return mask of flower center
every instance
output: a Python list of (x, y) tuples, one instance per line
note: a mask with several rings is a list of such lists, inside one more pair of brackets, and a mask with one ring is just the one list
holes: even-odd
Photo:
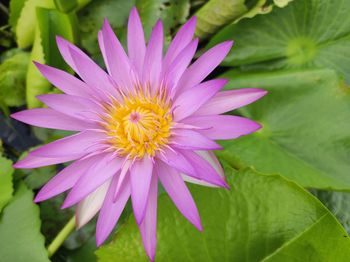
[(153, 97), (139, 93), (140, 94), (124, 97), (123, 102), (114, 101), (107, 109), (107, 113), (109, 117), (105, 119), (106, 123), (105, 127), (110, 138), (109, 142), (113, 148), (117, 151), (120, 156), (132, 158), (141, 158), (146, 154), (153, 157), (162, 147), (168, 143), (172, 121), (172, 116), (170, 112), (170, 103), (166, 101), (165, 96), (157, 95)]

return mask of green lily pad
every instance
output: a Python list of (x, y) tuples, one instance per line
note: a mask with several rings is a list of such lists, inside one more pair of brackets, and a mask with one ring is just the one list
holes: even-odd
[(19, 188), (9, 204), (4, 210), (0, 222), (0, 239), (1, 243), (0, 247), (1, 261), (7, 261), (26, 262), (30, 261), (41, 262), (48, 262), (47, 252), (44, 243), (44, 238), (40, 232), (40, 226), (39, 209), (33, 202), (33, 193), (29, 190), (28, 190), (24, 184), (20, 184)]
[(249, 69), (250, 64), (260, 64), (260, 67), (256, 65), (253, 68), (288, 68), (332, 68), (343, 74), (348, 83), (350, 79), (350, 5), (348, 1), (309, 0), (307, 1), (293, 1), (286, 7), (282, 9), (275, 8), (270, 14), (262, 16), (258, 16), (253, 19), (245, 19), (237, 24), (233, 24), (226, 27), (215, 35), (209, 45), (209, 47), (224, 40), (231, 39), (235, 40), (235, 46), (225, 60), (225, 65), (234, 66), (244, 66)]
[[(157, 232), (158, 244), (155, 261), (259, 261), (270, 256), (281, 257), (288, 251), (295, 259), (301, 261), (307, 257), (311, 261), (345, 261), (350, 255), (350, 242), (345, 231), (332, 215), (319, 201), (306, 191), (292, 182), (288, 181), (277, 175), (262, 175), (250, 169), (245, 169), (237, 172), (226, 166), (225, 170), (228, 182), (231, 186), (231, 190), (209, 188), (197, 186), (189, 186), (196, 202), (201, 216), (203, 227), (203, 232), (198, 231), (178, 212), (169, 198), (165, 193), (158, 198), (158, 217)], [(116, 233), (113, 241), (98, 250), (97, 255), (100, 262), (119, 261), (147, 261), (141, 242), (141, 238), (133, 217)], [(331, 238), (333, 241), (322, 241), (322, 239)], [(342, 252), (337, 251), (342, 248)]]
[(349, 163), (350, 127), (350, 96), (349, 87), (345, 86), (333, 70), (309, 70), (303, 71), (259, 73), (243, 74), (232, 71), (224, 75), (230, 80), (226, 87), (231, 88), (260, 87), (270, 92), (263, 99), (242, 109), (238, 112), (261, 123), (264, 127), (256, 133), (233, 140), (223, 142), (225, 150), (222, 155), (231, 160), (233, 164), (241, 166), (252, 165), (259, 171), (266, 173), (278, 173), (297, 182), (303, 186), (312, 188), (342, 190), (350, 190), (350, 167)]
[(337, 218), (342, 224), (347, 231), (349, 234), (350, 232), (350, 193), (346, 192), (323, 191), (321, 190), (313, 190), (312, 192)]

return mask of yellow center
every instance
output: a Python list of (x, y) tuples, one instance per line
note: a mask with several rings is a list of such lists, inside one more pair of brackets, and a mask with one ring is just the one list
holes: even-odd
[(109, 117), (105, 119), (106, 123), (105, 127), (110, 138), (108, 143), (116, 150), (120, 156), (124, 156), (130, 158), (141, 158), (146, 154), (153, 157), (162, 147), (168, 143), (172, 121), (172, 116), (170, 112), (170, 103), (165, 100), (165, 95), (156, 95), (152, 97), (139, 92), (138, 94), (130, 96), (124, 97), (123, 102), (114, 101), (107, 109), (107, 113)]

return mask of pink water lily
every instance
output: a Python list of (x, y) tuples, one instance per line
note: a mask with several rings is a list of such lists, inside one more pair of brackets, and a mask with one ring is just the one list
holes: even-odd
[(38, 97), (48, 108), (31, 109), (13, 114), (12, 117), (25, 123), (41, 127), (73, 131), (78, 131), (72, 135), (40, 147), (30, 152), (28, 156), (15, 164), (15, 168), (33, 168), (73, 161), (46, 184), (35, 198), (36, 203), (70, 190), (63, 204), (63, 209), (76, 205), (76, 225), (81, 228), (99, 212), (96, 230), (96, 245), (101, 245), (113, 230), (130, 196), (135, 218), (140, 230), (145, 250), (151, 261), (155, 258), (158, 180), (182, 214), (198, 229), (202, 230), (198, 210), (184, 181), (208, 186), (228, 188), (222, 168), (212, 151), (222, 147), (213, 140), (232, 139), (254, 132), (260, 128), (259, 124), (243, 117), (221, 114), (253, 102), (266, 94), (264, 90), (251, 88), (229, 91), (220, 91), (228, 81), (224, 79), (204, 80), (220, 63), (228, 53), (232, 45), (231, 41), (224, 42), (211, 48), (191, 64), (198, 45), (198, 39), (193, 39), (196, 21), (194, 16), (179, 30), (163, 57), (163, 28), (161, 20), (157, 22), (146, 45), (142, 26), (137, 10), (132, 8), (128, 22), (127, 55), (106, 19), (97, 37), (107, 69), (106, 73), (82, 51), (61, 37), (57, 37), (57, 44), (64, 59), (79, 76), (81, 80), (61, 70), (45, 65), (36, 63), (37, 68), (50, 82), (64, 93), (42, 95)]

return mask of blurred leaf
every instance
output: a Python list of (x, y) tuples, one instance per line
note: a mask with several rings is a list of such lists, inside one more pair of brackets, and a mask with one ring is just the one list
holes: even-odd
[(31, 189), (37, 189), (41, 187), (51, 179), (57, 173), (56, 168), (55, 166), (47, 166), (49, 167), (44, 167), (38, 168), (31, 170), (21, 170), (22, 173), (26, 174), (25, 182), (27, 186)]
[[(197, 11), (196, 15), (198, 20), (196, 30), (196, 35), (201, 38), (203, 38), (217, 31), (217, 29), (233, 21), (248, 12), (249, 8), (246, 4), (246, 0), (209, 0), (203, 7)], [(253, 2), (258, 2), (257, 0)]]
[(274, 5), (281, 8), (287, 6), (289, 2), (294, 0), (231, 0), (210, 0), (199, 10), (196, 13), (198, 20), (196, 31), (196, 35), (202, 38), (208, 37), (219, 30), (222, 27), (228, 24), (237, 22), (244, 18), (251, 18), (259, 14), (266, 14), (272, 11)]
[(53, 8), (55, 7), (53, 0), (25, 0), (27, 1), (19, 0), (12, 0), (10, 6), (11, 15), (10, 16), (10, 22), (13, 27), (14, 33), (15, 31), (17, 43), (20, 48), (24, 48), (32, 45), (34, 41), (35, 32), (36, 24), (36, 7)]
[[(164, 194), (158, 198), (158, 214), (157, 231), (158, 245), (156, 257), (156, 261), (260, 261), (269, 256), (283, 257), (288, 250), (291, 258), (283, 261), (302, 261), (306, 258), (310, 261), (345, 261), (350, 255), (350, 243), (346, 233), (332, 215), (316, 198), (294, 183), (288, 181), (277, 175), (262, 175), (250, 169), (235, 172), (227, 166), (226, 171), (228, 181), (232, 190), (216, 189), (191, 185), (190, 188), (200, 212), (203, 226), (203, 232), (198, 232), (176, 209), (168, 196)], [(147, 261), (141, 242), (140, 234), (133, 217), (120, 230), (111, 243), (101, 248), (96, 252), (100, 262), (115, 261)], [(322, 241), (325, 239), (332, 239), (332, 241)]]
[(279, 10), (277, 9), (265, 16), (258, 16), (253, 19), (247, 19), (243, 20), (237, 24), (230, 25), (219, 32), (211, 41), (209, 47), (224, 40), (231, 39), (235, 40), (235, 46), (225, 60), (225, 65), (234, 66), (246, 65), (265, 62), (260, 67), (265, 70), (268, 65), (271, 69), (280, 68), (332, 68), (343, 74), (348, 83), (350, 79), (350, 16), (349, 18), (350, 6), (349, 1), (308, 0), (310, 1), (295, 1), (291, 3), (285, 8)]
[(177, 27), (185, 22), (189, 15), (190, 4), (188, 0), (150, 0), (148, 1), (136, 0), (136, 7), (137, 7), (141, 17), (146, 37), (147, 38), (149, 37), (152, 29), (158, 19), (162, 19), (164, 27), (164, 32), (166, 36), (172, 35)]
[(349, 234), (350, 232), (350, 193), (344, 192), (320, 191), (322, 190), (313, 190), (312, 193), (335, 215), (342, 224)]
[(69, 69), (68, 65), (64, 61), (58, 49), (56, 42), (56, 36), (58, 35), (74, 43), (77, 37), (76, 26), (76, 19), (75, 14), (65, 14), (55, 10), (46, 9), (42, 8), (37, 8), (37, 20), (39, 27), (41, 39), (42, 44), (44, 52), (44, 58), (46, 63), (51, 66), (62, 69)]
[(40, 232), (39, 208), (33, 203), (33, 195), (31, 191), (27, 189), (24, 184), (20, 184), (18, 189), (8, 206), (4, 209), (0, 224), (0, 252), (2, 261), (12, 261), (21, 262), (36, 261), (34, 262), (49, 261), (44, 244), (44, 238)]
[(29, 54), (26, 52), (16, 50), (13, 55), (5, 59), (0, 65), (0, 88), (1, 98), (7, 106), (22, 106), (25, 102), (25, 77), (28, 65), (29, 58)]
[(254, 166), (258, 171), (266, 173), (279, 173), (297, 182), (303, 186), (312, 188), (342, 190), (350, 190), (349, 162), (350, 148), (350, 97), (349, 87), (345, 86), (339, 79), (338, 75), (332, 70), (308, 70), (310, 71), (277, 72), (238, 74), (233, 70), (222, 76), (229, 79), (228, 88), (261, 87), (269, 92), (263, 99), (239, 110), (238, 112), (262, 124), (263, 128), (256, 133), (233, 140), (223, 141), (226, 155), (234, 156), (236, 164), (244, 166)]
[(42, 221), (42, 231), (46, 238), (46, 244), (49, 244), (66, 224), (70, 219), (73, 216), (74, 212), (72, 208), (66, 209), (60, 209), (63, 202), (65, 196), (66, 195), (62, 194), (56, 197), (40, 203), (40, 217)]
[[(36, 99), (37, 95), (46, 93), (50, 90), (51, 86), (49, 82), (45, 79), (37, 69), (33, 63), (29, 63), (26, 78), (26, 100), (28, 108), (33, 108), (38, 107), (43, 104)], [(44, 55), (44, 51), (42, 46), (41, 33), (37, 24), (37, 28), (35, 32), (35, 39), (30, 58), (30, 61), (34, 61), (39, 62), (44, 64), (45, 62)]]
[(83, 262), (81, 261), (88, 262), (93, 262), (97, 261), (96, 255), (94, 253), (96, 249), (95, 237), (91, 237), (84, 245), (79, 248), (72, 251), (68, 254), (67, 262)]
[[(55, 39), (57, 34), (72, 42), (76, 39), (75, 18), (75, 14), (65, 14), (55, 10), (41, 8), (37, 8), (37, 17), (38, 21), (37, 28), (35, 32), (36, 35), (30, 59), (41, 63), (45, 63), (60, 68), (69, 68), (64, 62), (58, 50)], [(29, 108), (39, 107), (43, 104), (37, 100), (35, 96), (50, 92), (51, 87), (50, 83), (42, 76), (33, 63), (30, 63), (28, 69), (26, 87), (26, 94), (27, 104)]]
[[(134, 1), (112, 0), (102, 0), (98, 1), (93, 1), (84, 8), (78, 13), (79, 23), (79, 27), (82, 47), (86, 49), (93, 58), (99, 60), (101, 65), (102, 59), (99, 48), (97, 38), (97, 33), (101, 28), (103, 23), (103, 19), (107, 18), (112, 27), (118, 33), (118, 37), (121, 41), (119, 32), (124, 25), (125, 25), (129, 15), (130, 9), (135, 5)], [(116, 10), (118, 10), (118, 15), (116, 15)]]
[[(93, 1), (78, 13), (79, 21), (79, 28), (81, 35), (81, 44), (100, 65), (103, 65), (102, 58), (98, 45), (97, 36), (98, 31), (102, 28), (103, 18), (107, 18), (118, 37), (120, 41), (124, 44), (126, 43), (126, 26), (130, 10), (135, 4), (139, 11), (144, 28), (146, 39), (149, 36), (152, 28), (158, 19), (162, 18), (164, 25), (164, 30), (165, 34), (168, 38), (172, 34), (178, 26), (185, 22), (189, 14), (190, 5), (188, 0), (155, 0), (145, 1), (135, 0), (131, 1), (115, 0), (102, 0), (100, 1)], [(115, 10), (118, 10), (118, 15), (115, 15)]]
[(12, 197), (13, 190), (12, 177), (13, 174), (12, 161), (2, 156), (3, 151), (2, 153), (1, 139), (0, 141), (0, 214), (4, 207), (10, 200)]

